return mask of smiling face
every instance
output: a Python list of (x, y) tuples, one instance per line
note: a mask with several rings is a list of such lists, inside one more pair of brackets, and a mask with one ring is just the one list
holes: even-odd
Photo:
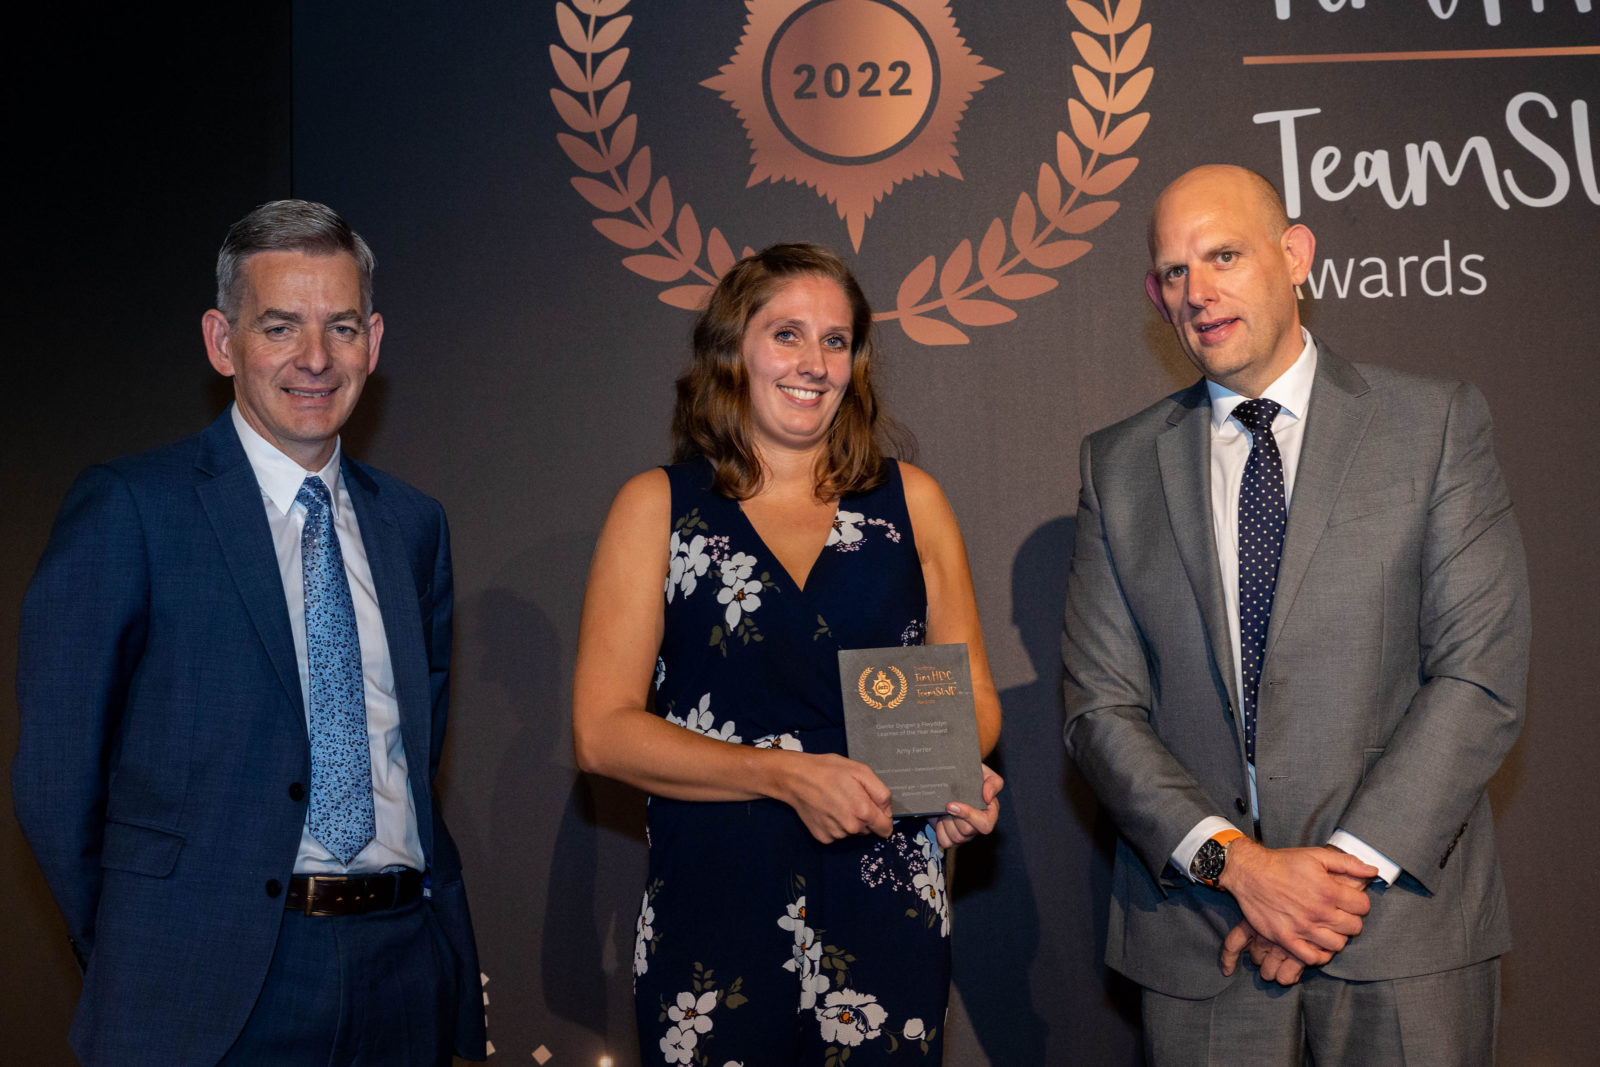
[(749, 318), (741, 345), (749, 392), (750, 430), (759, 449), (809, 451), (823, 444), (850, 382), (853, 337), (851, 306), (842, 287), (831, 279), (815, 275), (799, 275), (787, 282)]
[(1149, 227), (1153, 267), (1146, 278), (1146, 292), (1166, 322), (1171, 323), (1187, 355), (1206, 377), (1239, 394), (1255, 398), (1293, 364), (1303, 347), (1294, 287), (1307, 278), (1316, 244), (1310, 231), (1302, 225), (1288, 226), (1274, 192), (1260, 177), (1241, 168), (1213, 166), (1190, 171), (1167, 188), (1158, 201)]
[(321, 469), (331, 456), (339, 431), (354, 408), (367, 378), (377, 364), (383, 322), (378, 314), (362, 318), (360, 274), (355, 260), (346, 253), (318, 255), (289, 251), (270, 251), (255, 254), (243, 263), (243, 297), (235, 324), (214, 308), (201, 321), (210, 361), (219, 374), (234, 378), (236, 407), (247, 423), (273, 445), (311, 472)]

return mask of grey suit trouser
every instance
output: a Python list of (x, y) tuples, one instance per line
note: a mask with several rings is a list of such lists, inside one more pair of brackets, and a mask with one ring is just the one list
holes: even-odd
[(1498, 957), (1456, 970), (1387, 981), (1348, 982), (1312, 969), (1296, 984), (1285, 988), (1263, 980), (1245, 961), (1224, 992), (1210, 999), (1186, 1000), (1144, 989), (1142, 999), (1147, 1060), (1157, 1067), (1295, 1067), (1299, 1065), (1373, 1067), (1391, 1064), (1412, 1067), (1484, 1067), (1493, 1063), (1499, 1010), (1500, 962)]

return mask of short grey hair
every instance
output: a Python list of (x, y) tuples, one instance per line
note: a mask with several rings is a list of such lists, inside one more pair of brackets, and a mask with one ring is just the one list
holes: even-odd
[(217, 305), (231, 325), (236, 326), (242, 301), (243, 265), (254, 254), (269, 251), (296, 251), (314, 255), (350, 254), (359, 270), (363, 320), (372, 312), (372, 278), (376, 259), (364, 239), (335, 211), (322, 203), (288, 198), (263, 204), (231, 226), (218, 254), (216, 269)]

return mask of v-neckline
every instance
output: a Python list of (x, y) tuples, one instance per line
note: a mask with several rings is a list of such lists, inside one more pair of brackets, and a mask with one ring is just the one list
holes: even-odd
[(833, 507), (833, 513), (823, 540), (807, 570), (804, 583), (798, 582), (780, 557), (772, 548), (743, 507), (742, 502), (734, 501), (736, 510), (761, 548), (771, 559), (775, 567), (787, 579), (790, 586), (803, 597), (813, 584), (813, 580), (827, 553), (828, 544), (834, 530), (840, 505), (837, 501)]

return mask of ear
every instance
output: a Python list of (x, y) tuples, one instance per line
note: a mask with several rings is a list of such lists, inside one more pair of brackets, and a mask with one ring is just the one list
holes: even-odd
[(1293, 284), (1297, 286), (1304, 282), (1310, 273), (1315, 251), (1315, 236), (1304, 224), (1296, 224), (1286, 229), (1281, 240), (1281, 244)]
[(381, 315), (375, 312), (370, 315), (367, 342), (369, 353), (369, 360), (367, 368), (367, 375), (373, 373), (378, 363), (380, 346), (383, 333), (383, 321)]
[(225, 377), (233, 377), (236, 372), (229, 350), (229, 345), (232, 338), (232, 329), (223, 313), (216, 309), (210, 309), (202, 317), (202, 331), (209, 361), (217, 373)]
[(1171, 325), (1172, 319), (1164, 303), (1159, 279), (1155, 271), (1151, 270), (1145, 274), (1144, 285), (1146, 294), (1150, 301), (1155, 307), (1163, 322)]

